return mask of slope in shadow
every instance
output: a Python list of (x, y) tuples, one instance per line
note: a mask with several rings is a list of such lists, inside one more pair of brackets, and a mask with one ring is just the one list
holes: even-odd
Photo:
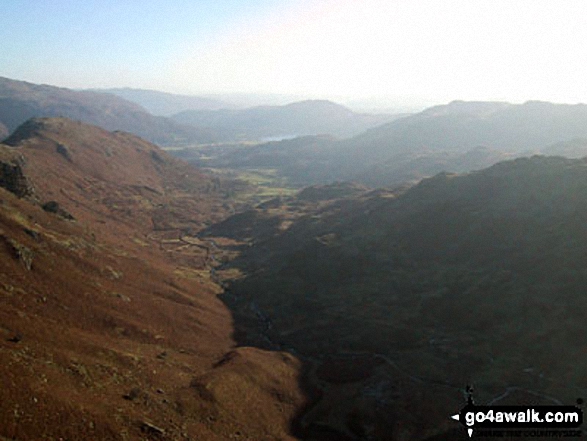
[[(235, 338), (240, 344), (290, 352), (304, 361), (305, 375), (300, 381), (313, 403), (299, 414), (293, 426), (300, 436), (310, 439), (449, 439), (456, 429), (447, 412), (461, 408), (466, 384), (474, 384), (478, 403), (523, 404), (573, 403), (581, 393), (583, 365), (581, 354), (587, 343), (581, 330), (585, 300), (581, 294), (585, 281), (587, 186), (585, 161), (550, 157), (535, 157), (506, 162), (463, 176), (441, 174), (402, 192), (366, 190), (347, 198), (309, 203), (298, 198), (255, 209), (253, 213), (241, 216), (239, 225), (240, 255), (233, 257), (238, 242), (231, 242), (233, 259), (215, 270), (228, 286), (221, 299), (232, 309), (235, 320)], [(245, 223), (273, 217), (276, 228), (255, 229)], [(218, 226), (204, 233), (218, 235), (224, 232)], [(224, 223), (234, 232), (235, 218)]]

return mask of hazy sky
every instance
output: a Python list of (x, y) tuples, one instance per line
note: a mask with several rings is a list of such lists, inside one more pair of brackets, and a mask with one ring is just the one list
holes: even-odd
[(523, 101), (533, 99), (561, 102), (587, 102), (587, 2), (582, 0), (152, 0), (0, 0), (0, 76), (73, 88), (124, 86), (155, 89), (178, 93), (245, 92), (269, 92), (328, 98), (356, 98), (387, 97), (418, 102), (446, 102), (454, 99)]

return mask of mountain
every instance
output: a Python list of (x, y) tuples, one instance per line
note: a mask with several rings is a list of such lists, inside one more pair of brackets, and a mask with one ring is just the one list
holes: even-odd
[(151, 90), (124, 88), (114, 88), (110, 89), (92, 89), (91, 91), (96, 92), (112, 94), (139, 105), (154, 115), (164, 116), (168, 117), (181, 112), (189, 110), (215, 110), (234, 107), (230, 104), (220, 100), (198, 96), (182, 95), (174, 94)]
[(262, 106), (245, 109), (224, 109), (213, 111), (202, 110), (198, 111), (194, 110), (181, 112), (171, 118), (177, 122), (184, 124), (190, 124), (197, 127), (206, 127), (225, 136), (224, 141), (247, 140), (262, 140), (272, 138), (289, 138), (306, 135), (328, 134), (338, 136), (351, 136), (369, 128), (393, 120), (394, 116), (389, 115), (361, 114), (356, 113), (345, 107), (329, 101), (319, 100), (308, 100), (280, 106)]
[(338, 144), (336, 139), (328, 135), (306, 136), (285, 140), (253, 145), (247, 143), (234, 145), (235, 144), (204, 146), (174, 150), (173, 154), (198, 166), (214, 169), (262, 169), (277, 170), (280, 176), (286, 178), (289, 185), (298, 187), (313, 184), (317, 182), (328, 182), (336, 180), (340, 175), (329, 163), (335, 159), (336, 148)]
[(438, 150), (429, 148), (395, 154), (390, 157), (383, 157), (378, 161), (364, 159), (370, 154), (361, 155), (359, 151), (350, 153), (345, 147), (348, 143), (329, 136), (307, 136), (255, 145), (217, 145), (175, 150), (173, 154), (198, 166), (214, 169), (258, 170), (262, 169), (275, 170), (278, 176), (287, 180), (288, 185), (298, 187), (342, 181), (356, 181), (372, 187), (396, 186), (408, 182), (414, 182), (442, 171), (463, 172), (480, 169), (487, 167), (497, 162), (512, 158), (518, 155), (493, 149), (478, 147), (465, 152)]
[(204, 155), (188, 150), (182, 153), (184, 158), (206, 167), (250, 168), (271, 167), (294, 185), (322, 184), (339, 180), (353, 180), (375, 187), (396, 185), (409, 181), (413, 182), (442, 171), (463, 172), (480, 169), (504, 160), (535, 153), (569, 155), (576, 157), (587, 154), (581, 143), (587, 136), (587, 104), (565, 105), (542, 102), (529, 102), (517, 105), (497, 102), (468, 102), (456, 101), (446, 105), (433, 107), (414, 115), (406, 116), (368, 130), (351, 138), (341, 140), (310, 137), (216, 151), (208, 150)]
[(581, 158), (587, 156), (587, 138), (577, 138), (566, 141), (556, 143), (543, 148), (539, 152), (546, 155), (561, 156), (571, 158)]
[(291, 423), (308, 399), (296, 380), (303, 375), (301, 363), (289, 354), (235, 346), (231, 313), (217, 296), (223, 289), (215, 282), (212, 270), (215, 257), (210, 244), (195, 237), (200, 229), (226, 217), (234, 208), (228, 198), (235, 184), (211, 177), (174, 158), (152, 144), (128, 133), (110, 133), (100, 128), (62, 118), (33, 119), (18, 128), (0, 147), (0, 372), (0, 438), (21, 440), (60, 439), (137, 440), (150, 439), (293, 439)]
[(8, 129), (4, 124), (0, 123), (0, 140), (1, 140), (7, 137), (9, 134), (10, 133)]
[(364, 146), (370, 146), (368, 152), (375, 155), (411, 151), (424, 147), (440, 150), (452, 149), (462, 152), (478, 146), (482, 146), (508, 152), (517, 152), (545, 147), (556, 142), (585, 137), (587, 133), (587, 105), (583, 104), (572, 105), (533, 101), (522, 104), (513, 104), (497, 102), (472, 102), (454, 101), (449, 104), (430, 108), (418, 113), (376, 128), (358, 136), (349, 143), (349, 149), (356, 150)]
[[(17, 127), (0, 146), (0, 328), (0, 439), (278, 439), (341, 440), (468, 439), (465, 431), (449, 417), (463, 406), (465, 386), (473, 385), (477, 404), (572, 404), (581, 396), (586, 368), (584, 323), (587, 243), (587, 159), (536, 156), (507, 161), (467, 174), (442, 173), (413, 185), (377, 190), (346, 182), (312, 186), (291, 197), (274, 198), (248, 210), (233, 203), (240, 184), (206, 174), (132, 134), (110, 131), (65, 118), (34, 118)], [(582, 139), (546, 148), (580, 151)], [(493, 149), (473, 149), (473, 157), (489, 158)], [(305, 142), (297, 138), (288, 145), (302, 150)]]
[(27, 120), (34, 117), (66, 117), (102, 127), (108, 130), (119, 130), (133, 133), (157, 144), (166, 145), (190, 144), (202, 142), (209, 142), (213, 139), (211, 134), (207, 131), (180, 125), (166, 118), (153, 116), (140, 106), (115, 96), (93, 92), (84, 92), (44, 85), (38, 85), (0, 77), (0, 122), (11, 132)]
[(261, 347), (286, 348), (306, 360), (315, 374), (306, 381), (320, 393), (302, 419), (307, 434), (339, 433), (350, 439), (459, 439), (462, 434), (448, 416), (463, 405), (465, 386), (474, 385), (476, 404), (573, 404), (581, 390), (587, 365), (583, 356), (587, 339), (581, 330), (584, 322), (587, 242), (584, 220), (587, 215), (587, 160), (537, 156), (499, 163), (487, 169), (463, 175), (441, 174), (398, 191), (352, 189), (316, 187), (312, 195), (336, 195), (330, 200), (318, 196), (276, 200), (212, 226), (206, 233), (212, 236), (227, 236), (244, 244), (238, 257), (225, 267), (226, 273), (235, 275), (223, 297), (233, 310), (240, 342)]

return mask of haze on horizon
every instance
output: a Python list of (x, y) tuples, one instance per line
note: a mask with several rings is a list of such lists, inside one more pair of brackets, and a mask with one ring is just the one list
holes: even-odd
[(283, 94), (303, 98), (324, 98), (347, 102), (411, 106), (427, 105), (455, 100), (494, 100), (516, 102), (539, 100), (570, 103), (587, 102), (587, 64), (582, 42), (587, 41), (587, 28), (584, 24), (585, 4), (577, 0), (558, 2), (539, 0), (253, 0), (246, 2), (235, 0), (176, 0), (169, 2), (150, 0), (91, 0), (80, 2), (73, 0), (3, 0), (0, 4), (3, 25), (0, 29), (0, 76), (72, 88), (132, 87), (184, 94), (261, 93)]

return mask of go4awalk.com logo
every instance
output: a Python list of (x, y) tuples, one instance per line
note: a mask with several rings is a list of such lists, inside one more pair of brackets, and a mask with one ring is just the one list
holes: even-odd
[(581, 409), (575, 406), (558, 405), (554, 406), (519, 406), (475, 405), (470, 394), (467, 405), (458, 413), (450, 417), (465, 426), (470, 438), (474, 435), (502, 437), (509, 436), (517, 436), (526, 438), (537, 437), (551, 437), (555, 438), (578, 437), (582, 436), (582, 432), (579, 428), (583, 422), (583, 414)]

